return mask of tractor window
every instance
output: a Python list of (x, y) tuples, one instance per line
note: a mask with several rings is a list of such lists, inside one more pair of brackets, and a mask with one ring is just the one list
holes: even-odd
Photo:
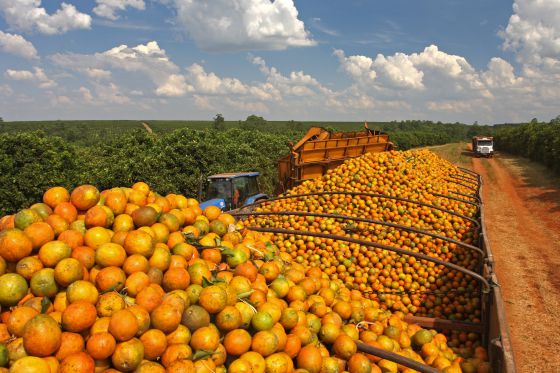
[(238, 203), (242, 204), (247, 198), (249, 195), (248, 193), (247, 182), (246, 178), (237, 178), (232, 180), (234, 188), (234, 194), (236, 189), (237, 190), (239, 191), (239, 196)]
[(221, 179), (210, 180), (210, 182), (208, 189), (207, 198), (208, 200), (218, 198), (224, 199), (229, 202), (231, 199), (231, 184), (229, 180)]
[(248, 195), (251, 196), (255, 195), (260, 193), (258, 184), (257, 179), (256, 177), (252, 177), (247, 179), (247, 183)]

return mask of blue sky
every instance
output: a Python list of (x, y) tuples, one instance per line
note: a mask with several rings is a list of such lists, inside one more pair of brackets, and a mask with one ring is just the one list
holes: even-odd
[(0, 116), (8, 120), (73, 119), (209, 119), (220, 112), (228, 119), (243, 119), (253, 113), (269, 119), (322, 120), (389, 120), (414, 119), (490, 123), (529, 120), (534, 117), (547, 121), (560, 113), (560, 2), (540, 0), (490, 1), (485, 0), (457, 1), (275, 0), (81, 0), (51, 1), (29, 0), (0, 0)]

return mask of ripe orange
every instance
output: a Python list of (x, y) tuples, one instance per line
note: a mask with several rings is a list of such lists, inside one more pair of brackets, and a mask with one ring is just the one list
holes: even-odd
[(207, 217), (209, 219), (208, 220), (212, 221), (218, 218), (222, 213), (221, 209), (215, 206), (207, 206), (203, 211), (203, 215)]
[(144, 346), (144, 358), (150, 360), (155, 360), (159, 357), (161, 357), (167, 348), (167, 341), (165, 333), (160, 330), (156, 329), (150, 329), (143, 334), (140, 339)]
[(94, 186), (90, 185), (81, 185), (74, 189), (69, 197), (73, 205), (79, 210), (85, 211), (94, 206), (98, 203), (100, 197), (100, 193)]
[(5, 230), (0, 232), (0, 255), (7, 261), (12, 262), (16, 262), (30, 254), (33, 248), (33, 241), (25, 235), (23, 231), (16, 228)]
[(236, 329), (231, 331), (227, 334), (224, 339), (223, 344), (228, 354), (236, 356), (240, 356), (247, 352), (251, 348), (251, 344), (252, 340), (251, 336), (246, 330), (242, 329)]
[(70, 224), (77, 219), (78, 213), (77, 209), (76, 208), (72, 203), (68, 202), (63, 202), (59, 204), (54, 208), (54, 213), (59, 216), (63, 218), (65, 220)]
[(52, 208), (55, 208), (59, 203), (66, 202), (70, 201), (70, 195), (68, 191), (63, 187), (54, 187), (47, 190), (43, 195), (43, 202)]
[(55, 357), (60, 361), (64, 360), (68, 356), (74, 353), (81, 352), (84, 348), (84, 344), (85, 346), (84, 340), (80, 334), (68, 332), (63, 332), (61, 338), (61, 343), (59, 348), (56, 353)]
[(115, 312), (112, 316), (109, 325), (109, 332), (114, 336), (117, 341), (127, 341), (131, 339), (135, 336), (137, 332), (139, 327), (138, 322), (135, 315), (130, 311), (125, 309)]
[(47, 242), (54, 240), (55, 235), (54, 231), (48, 223), (44, 222), (36, 222), (26, 227), (24, 231), (25, 235), (31, 240), (33, 249), (37, 249)]
[(97, 312), (94, 305), (85, 301), (79, 301), (69, 304), (62, 314), (62, 326), (65, 330), (73, 332), (81, 332), (91, 327), (94, 323), (97, 317)]
[(62, 332), (57, 322), (50, 316), (43, 314), (39, 314), (27, 322), (24, 328), (23, 339), (23, 345), (27, 353), (34, 356), (45, 357), (53, 354), (57, 351), (61, 344)]
[(109, 358), (113, 353), (116, 347), (116, 342), (114, 338), (110, 333), (106, 332), (102, 332), (100, 333), (96, 333), (92, 335), (88, 338), (86, 349), (89, 355), (96, 360), (101, 360)]

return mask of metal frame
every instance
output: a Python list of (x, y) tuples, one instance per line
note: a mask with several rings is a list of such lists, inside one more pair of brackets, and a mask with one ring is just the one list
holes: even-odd
[(426, 203), (400, 197), (389, 196), (387, 195), (374, 193), (348, 192), (339, 191), (335, 192), (323, 192), (309, 193), (290, 195), (284, 195), (266, 200), (258, 201), (243, 207), (254, 207), (266, 202), (271, 202), (279, 200), (305, 197), (309, 196), (332, 195), (341, 195), (364, 196), (375, 198), (382, 198), (396, 200), (416, 204), (437, 210), (462, 218), (471, 222), (480, 228), (480, 224), (477, 220), (463, 214)]

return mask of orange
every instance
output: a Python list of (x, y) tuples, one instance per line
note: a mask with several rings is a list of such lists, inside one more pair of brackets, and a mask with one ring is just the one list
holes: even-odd
[(78, 215), (78, 212), (76, 208), (72, 203), (68, 202), (63, 202), (59, 204), (54, 208), (54, 213), (59, 216), (60, 216), (65, 219), (68, 223), (69, 224), (76, 220)]
[(86, 269), (90, 269), (94, 266), (95, 262), (95, 251), (88, 246), (80, 246), (73, 249), (72, 252), (71, 257), (78, 260)]
[(188, 271), (183, 268), (171, 268), (164, 273), (163, 280), (163, 287), (166, 291), (181, 290), (185, 290), (189, 286), (190, 282), (190, 277)]
[(24, 234), (24, 232), (16, 228), (5, 230), (0, 232), (0, 255), (7, 261), (12, 262), (16, 262), (30, 254), (33, 248), (33, 241)]
[(90, 282), (82, 280), (78, 280), (69, 285), (66, 291), (67, 299), (69, 303), (72, 303), (81, 301), (85, 301), (93, 305), (97, 303), (99, 295), (97, 288)]
[(55, 237), (56, 236), (60, 234), (66, 230), (69, 229), (69, 223), (62, 217), (58, 215), (54, 214), (51, 215), (46, 218), (46, 221), (52, 228), (55, 233)]
[(33, 274), (40, 270), (44, 268), (42, 262), (35, 256), (29, 256), (31, 257), (26, 257), (17, 262), (16, 268), (16, 272), (27, 280), (31, 280)]
[(112, 291), (101, 295), (98, 300), (96, 307), (97, 315), (100, 317), (110, 317), (116, 312), (125, 308), (126, 306), (125, 300), (124, 300), (122, 295), (114, 291)]
[(84, 237), (82, 233), (76, 230), (70, 229), (63, 232), (58, 236), (58, 240), (64, 242), (73, 249), (77, 247), (85, 245), (84, 244)]
[(100, 292), (111, 291), (119, 291), (123, 289), (125, 285), (126, 279), (126, 275), (122, 269), (118, 267), (114, 266), (110, 266), (102, 269), (98, 273), (95, 278), (95, 284), (97, 288)]
[(193, 333), (191, 339), (190, 343), (191, 347), (195, 350), (201, 350), (214, 351), (218, 346), (220, 342), (220, 336), (217, 330), (212, 327), (206, 326), (198, 329)]
[(48, 364), (45, 360), (38, 357), (32, 356), (25, 356), (20, 359), (14, 362), (9, 371), (16, 372), (44, 373), (52, 373)]
[(57, 351), (61, 344), (62, 332), (57, 322), (50, 316), (43, 314), (39, 314), (27, 322), (24, 329), (23, 337), (23, 345), (27, 353), (34, 356), (45, 357), (53, 354)]
[(84, 352), (78, 352), (67, 356), (61, 363), (59, 368), (58, 373), (68, 373), (89, 372), (93, 372), (95, 367), (95, 363), (91, 356)]
[(25, 235), (31, 240), (33, 249), (37, 249), (47, 242), (54, 240), (55, 235), (53, 229), (48, 223), (44, 222), (36, 222), (26, 227), (24, 231)]
[(64, 287), (68, 286), (74, 282), (82, 279), (84, 274), (83, 266), (77, 259), (71, 258), (66, 258), (58, 262), (54, 270), (54, 278), (58, 284)]
[(172, 305), (168, 304), (162, 304), (157, 307), (151, 312), (151, 324), (153, 328), (158, 329), (162, 331), (167, 334), (173, 331), (177, 328), (181, 321), (182, 315), (182, 310), (178, 309)]
[(256, 333), (253, 337), (252, 342), (251, 349), (265, 357), (272, 354), (277, 351), (278, 345), (278, 339), (275, 334), (271, 331), (260, 331)]
[(167, 348), (167, 341), (165, 333), (160, 330), (156, 329), (150, 329), (143, 334), (140, 339), (144, 346), (144, 358), (150, 360), (155, 360), (163, 354)]
[(207, 206), (203, 211), (203, 215), (207, 217), (210, 221), (217, 219), (222, 213), (221, 209), (215, 206)]
[(242, 329), (236, 329), (229, 332), (225, 337), (223, 343), (226, 350), (228, 354), (236, 356), (240, 356), (246, 352), (251, 348), (251, 344), (252, 340), (251, 336), (246, 330)]
[(100, 332), (102, 333), (97, 333), (90, 336), (87, 342), (86, 348), (87, 352), (93, 359), (97, 360), (101, 360), (109, 358), (113, 353), (116, 347), (116, 342), (114, 338), (110, 333), (106, 332)]
[(78, 210), (84, 211), (96, 205), (100, 198), (100, 194), (98, 190), (94, 186), (90, 185), (81, 185), (73, 190), (70, 197), (71, 201)]
[(84, 331), (92, 326), (96, 320), (97, 316), (97, 312), (94, 305), (85, 301), (78, 301), (68, 305), (62, 314), (62, 326), (65, 330), (73, 332), (80, 332)]
[(109, 208), (105, 206), (98, 205), (92, 207), (87, 210), (84, 221), (86, 228), (99, 227), (109, 228), (113, 224), (114, 220), (114, 216), (112, 212)]
[(166, 349), (161, 357), (161, 362), (164, 367), (169, 368), (177, 362), (180, 361), (189, 361), (192, 357), (193, 352), (190, 346), (183, 344), (174, 344), (172, 345), (168, 345)]
[(74, 353), (81, 352), (84, 348), (84, 344), (85, 346), (84, 340), (80, 334), (67, 332), (63, 332), (61, 338), (61, 343), (59, 348), (55, 356), (59, 361), (61, 361), (68, 356)]
[(38, 256), (42, 263), (47, 267), (54, 267), (63, 259), (71, 257), (72, 249), (67, 244), (61, 241), (52, 241), (45, 244), (39, 249)]
[(106, 228), (100, 227), (94, 227), (87, 230), (84, 236), (84, 244), (94, 249), (96, 249), (103, 244), (111, 242), (112, 232)]
[(39, 222), (43, 220), (41, 216), (37, 211), (30, 209), (23, 209), (15, 214), (14, 219), (14, 227), (18, 229), (23, 230), (33, 223)]
[(105, 205), (110, 208), (112, 212), (116, 215), (123, 214), (125, 211), (127, 203), (127, 198), (125, 194), (122, 190), (118, 188), (114, 188), (107, 193), (105, 197)]
[(219, 312), (224, 309), (227, 304), (227, 294), (225, 290), (221, 287), (216, 285), (212, 285), (203, 289), (199, 296), (199, 304), (204, 308), (211, 314), (215, 314)]
[(63, 187), (57, 186), (59, 187), (54, 187), (47, 190), (43, 195), (43, 202), (52, 208), (54, 208), (59, 204), (63, 202), (68, 202), (70, 199), (70, 195), (68, 191)]
[(139, 254), (149, 258), (153, 254), (154, 250), (154, 242), (152, 236), (145, 232), (139, 230), (135, 230), (128, 233), (125, 240), (124, 244), (124, 248), (128, 255)]
[(28, 290), (28, 286), (26, 280), (21, 275), (13, 273), (8, 273), (0, 276), (0, 305), (7, 307), (16, 305), (27, 294)]
[(127, 257), (125, 249), (121, 245), (114, 243), (105, 243), (100, 245), (95, 252), (95, 262), (102, 267), (106, 267), (113, 266), (121, 267), (124, 263)]
[(17, 307), (11, 312), (7, 321), (7, 329), (9, 333), (14, 335), (17, 337), (22, 337), (24, 332), (24, 328), (27, 322), (40, 313), (33, 308), (24, 306), (20, 306), (22, 307)]
[(138, 322), (135, 315), (130, 311), (125, 309), (115, 312), (112, 316), (109, 325), (109, 332), (114, 336), (117, 341), (125, 341), (129, 340), (135, 336), (137, 332), (139, 327)]

